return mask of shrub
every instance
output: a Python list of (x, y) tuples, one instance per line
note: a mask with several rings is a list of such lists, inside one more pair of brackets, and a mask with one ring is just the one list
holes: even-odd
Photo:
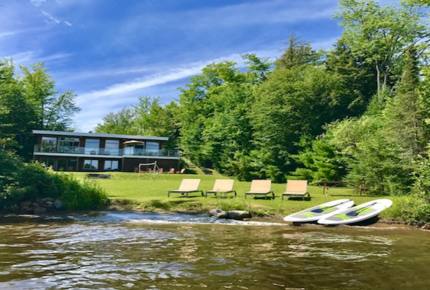
[(70, 176), (48, 170), (38, 163), (32, 163), (28, 164), (23, 162), (11, 154), (0, 150), (0, 210), (16, 210), (21, 202), (26, 201), (33, 201), (47, 197), (61, 200), (66, 210), (81, 210), (100, 209), (106, 206), (109, 201), (105, 193), (97, 186), (87, 181), (81, 182)]
[(430, 203), (421, 195), (415, 194), (410, 195), (401, 197), (393, 206), (390, 210), (391, 214), (390, 215), (394, 218), (411, 224), (415, 224), (430, 223)]

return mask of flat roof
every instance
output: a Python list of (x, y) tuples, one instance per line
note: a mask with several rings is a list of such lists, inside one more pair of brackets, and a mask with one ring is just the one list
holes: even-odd
[(33, 134), (38, 135), (44, 135), (67, 136), (88, 137), (103, 138), (107, 138), (128, 139), (147, 140), (168, 141), (168, 137), (147, 136), (131, 135), (118, 134), (96, 133), (90, 133), (70, 132), (60, 131), (40, 130), (32, 130)]

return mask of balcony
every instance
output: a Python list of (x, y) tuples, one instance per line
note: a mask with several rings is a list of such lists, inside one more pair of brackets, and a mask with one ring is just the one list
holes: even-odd
[(123, 149), (116, 149), (94, 148), (83, 147), (67, 146), (46, 146), (34, 145), (34, 153), (48, 153), (59, 154), (82, 155), (107, 156), (117, 157), (138, 156), (165, 157), (179, 157), (180, 155), (178, 150), (151, 150), (141, 149), (130, 147)]

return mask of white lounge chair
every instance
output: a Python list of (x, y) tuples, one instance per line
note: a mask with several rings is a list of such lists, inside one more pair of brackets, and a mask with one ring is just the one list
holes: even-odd
[(251, 182), (251, 186), (250, 191), (245, 193), (245, 199), (248, 195), (259, 196), (266, 196), (271, 195), (271, 198), (274, 199), (275, 195), (271, 188), (271, 180), (254, 180)]
[(208, 194), (213, 194), (217, 198), (218, 194), (223, 195), (225, 198), (229, 193), (233, 193), (235, 198), (237, 196), (237, 192), (233, 189), (234, 184), (234, 180), (230, 179), (216, 179), (212, 190), (206, 191), (206, 196), (208, 196)]
[(202, 196), (204, 195), (202, 190), (199, 189), (200, 179), (183, 179), (181, 182), (179, 189), (175, 190), (172, 190), (168, 191), (168, 196), (169, 198), (171, 193), (176, 193), (187, 196), (190, 193), (200, 192)]
[(304, 200), (305, 198), (310, 199), (310, 195), (307, 188), (308, 185), (306, 180), (289, 180), (287, 183), (286, 187), (286, 191), (282, 194), (282, 200), (285, 197), (289, 198), (287, 199), (294, 198), (301, 198)]

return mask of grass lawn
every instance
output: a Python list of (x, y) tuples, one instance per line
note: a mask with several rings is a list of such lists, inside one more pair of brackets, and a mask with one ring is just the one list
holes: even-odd
[[(248, 191), (250, 186), (250, 182), (235, 181), (235, 189), (238, 194), (237, 198), (216, 198), (211, 195), (206, 198), (197, 193), (190, 197), (181, 197), (177, 194), (167, 198), (167, 191), (177, 189), (180, 183), (183, 178), (197, 178), (201, 179), (200, 188), (203, 190), (208, 190), (212, 188), (215, 179), (224, 177), (219, 175), (175, 175), (163, 174), (159, 175), (130, 173), (112, 173), (112, 179), (98, 179), (92, 180), (105, 190), (110, 198), (114, 200), (126, 200), (130, 203), (125, 202), (124, 206), (132, 209), (154, 211), (175, 211), (204, 212), (214, 208), (220, 208), (224, 210), (240, 209), (241, 210), (249, 210), (256, 214), (273, 215), (285, 215), (328, 201), (341, 198), (348, 198), (354, 200), (356, 204), (361, 203), (377, 198), (378, 197), (360, 196), (354, 193), (352, 189), (348, 188), (330, 188), (327, 196), (324, 196), (322, 187), (310, 186), (309, 191), (312, 197), (310, 201), (294, 200), (282, 200), (281, 195), (285, 190), (285, 184), (271, 184), (276, 196), (275, 200), (254, 199), (253, 197), (244, 198), (244, 192)], [(85, 178), (86, 173), (69, 173), (81, 180)], [(382, 216), (389, 217), (389, 211), (385, 211)], [(396, 197), (390, 198), (396, 203)]]

